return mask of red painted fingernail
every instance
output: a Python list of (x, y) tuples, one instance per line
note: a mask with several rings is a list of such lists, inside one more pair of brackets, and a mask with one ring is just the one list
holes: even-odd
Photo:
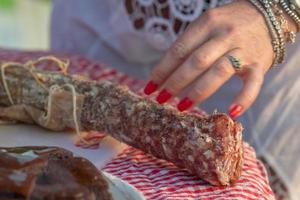
[(149, 81), (147, 85), (146, 85), (144, 89), (144, 93), (147, 95), (149, 95), (155, 91), (158, 87), (158, 83), (157, 85), (154, 81)]
[(231, 107), (230, 105), (229, 114), (232, 118), (236, 118), (241, 112), (243, 108), (241, 105), (232, 105)]
[(190, 98), (186, 97), (184, 98), (178, 103), (177, 107), (179, 111), (183, 111), (191, 107), (194, 103)]
[(162, 104), (169, 100), (172, 96), (172, 94), (170, 93), (165, 89), (161, 91), (158, 95), (156, 99), (159, 104)]

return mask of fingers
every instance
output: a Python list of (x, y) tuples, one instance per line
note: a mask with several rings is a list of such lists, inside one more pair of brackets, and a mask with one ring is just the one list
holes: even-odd
[(176, 41), (170, 48), (165, 55), (153, 70), (150, 78), (151, 80), (148, 87), (148, 84), (144, 90), (146, 94), (150, 94), (155, 91), (158, 87), (164, 83), (171, 74), (175, 71), (178, 66), (183, 63), (188, 56), (197, 48), (207, 40), (209, 39), (209, 25), (205, 21), (205, 17), (201, 16), (197, 23), (191, 24), (182, 36), (179, 37)]
[[(204, 44), (198, 49), (179, 67), (171, 74), (164, 84), (164, 90), (171, 94), (171, 96), (177, 94), (186, 87), (190, 84), (216, 62), (217, 59), (223, 56), (223, 55), (228, 49), (228, 47), (224, 40), (220, 38), (221, 39), (214, 39), (210, 40)], [(158, 103), (164, 103), (165, 99), (162, 102), (158, 95)]]
[[(182, 99), (179, 103), (177, 107), (178, 107), (178, 110), (183, 111), (191, 107), (193, 104), (202, 102), (210, 96), (223, 85), (226, 81), (230, 79), (232, 75), (234, 75), (235, 71), (231, 63), (226, 56), (222, 56), (215, 64), (196, 81), (192, 88), (188, 91), (187, 96)], [(231, 51), (228, 55), (233, 55), (240, 58), (239, 53), (235, 51)]]
[(259, 70), (258, 67), (252, 67), (253, 70), (250, 70), (247, 74), (246, 78), (245, 78), (243, 87), (229, 108), (229, 113), (231, 117), (235, 118), (237, 117), (247, 110), (253, 103), (257, 97), (263, 83), (263, 79), (264, 75), (263, 71)]

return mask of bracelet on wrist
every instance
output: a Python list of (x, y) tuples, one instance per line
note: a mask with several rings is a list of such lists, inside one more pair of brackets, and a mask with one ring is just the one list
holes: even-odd
[(300, 30), (300, 16), (293, 6), (293, 4), (289, 3), (290, 0), (249, 0), (262, 14), (268, 27), (270, 35), (271, 35), (273, 50), (275, 54), (275, 58), (273, 64), (273, 66), (278, 64), (283, 63), (286, 55), (286, 44), (287, 42), (291, 43), (295, 43), (296, 38), (296, 34), (289, 26), (288, 15), (294, 21), (297, 26), (298, 30)]
[(294, 21), (297, 25), (298, 31), (300, 30), (300, 15), (299, 13), (295, 11), (296, 10), (292, 8), (293, 6), (294, 5), (289, 2), (290, 1), (284, 0), (279, 0), (279, 2), (283, 9)]
[(286, 42), (293, 43), (291, 44), (295, 43), (296, 39), (296, 33), (290, 29), (289, 25), (288, 20), (287, 20), (283, 10), (280, 6), (278, 2), (274, 1), (270, 1), (270, 5), (271, 5), (275, 15), (276, 16), (279, 23), (283, 32)]

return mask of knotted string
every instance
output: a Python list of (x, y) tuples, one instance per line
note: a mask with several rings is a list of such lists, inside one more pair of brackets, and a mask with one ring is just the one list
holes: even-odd
[(47, 112), (45, 116), (46, 120), (46, 127), (50, 122), (50, 121), (52, 113), (52, 105), (53, 105), (52, 101), (52, 97), (55, 92), (65, 87), (69, 88), (71, 90), (72, 96), (72, 108), (73, 112), (72, 112), (75, 129), (76, 133), (81, 139), (81, 135), (79, 125), (77, 118), (77, 111), (76, 113), (77, 107), (77, 94), (74, 86), (70, 84), (66, 84), (61, 86), (57, 85), (52, 85), (49, 90)]
[(48, 93), (48, 101), (47, 108), (45, 116), (46, 120), (46, 127), (49, 123), (51, 118), (52, 112), (52, 103), (53, 105), (52, 98), (53, 94), (58, 90), (66, 87), (70, 89), (72, 94), (72, 100), (73, 112), (72, 114), (76, 133), (79, 137), (84, 143), (88, 143), (88, 141), (85, 141), (81, 136), (79, 125), (77, 117), (77, 95), (76, 90), (74, 86), (70, 84), (67, 84), (60, 86), (56, 84), (51, 86), (52, 87), (48, 88), (40, 81), (38, 77), (33, 71), (36, 67), (37, 64), (43, 61), (51, 61), (57, 64), (57, 65), (60, 69), (61, 73), (66, 74), (70, 63), (69, 60), (65, 61), (65, 62), (53, 56), (43, 56), (45, 57), (41, 57), (34, 61), (30, 60), (25, 63), (25, 64), (14, 62), (7, 62), (1, 65), (1, 77), (5, 92), (12, 106), (13, 105), (15, 104), (12, 97), (10, 90), (8, 86), (7, 79), (5, 72), (5, 69), (9, 67), (20, 67), (28, 71), (41, 87), (45, 89)]

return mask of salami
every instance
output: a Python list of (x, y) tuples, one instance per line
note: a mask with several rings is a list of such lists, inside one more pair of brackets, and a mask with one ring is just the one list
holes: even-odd
[(65, 149), (56, 147), (36, 146), (27, 146), (25, 147), (12, 147), (8, 148), (0, 147), (0, 199), (5, 200), (43, 200), (47, 199), (72, 200), (113, 200), (113, 194), (110, 193), (110, 185), (105, 176), (89, 161), (81, 157), (76, 156), (71, 152)]
[(229, 185), (237, 181), (240, 177), (243, 162), (242, 125), (223, 113), (215, 113), (209, 116), (203, 116), (186, 112), (181, 113), (169, 105), (160, 105), (149, 99), (140, 96), (130, 91), (127, 87), (116, 85), (106, 81), (97, 82), (76, 76), (70, 76), (65, 73), (41, 71), (27, 65), (13, 64), (7, 65), (2, 65), (0, 81), (0, 118), (7, 120), (15, 120), (27, 123), (33, 123), (52, 130), (62, 130), (69, 128), (85, 131), (104, 131), (116, 139), (153, 155), (159, 158), (167, 160), (179, 167), (187, 170), (214, 185)]

